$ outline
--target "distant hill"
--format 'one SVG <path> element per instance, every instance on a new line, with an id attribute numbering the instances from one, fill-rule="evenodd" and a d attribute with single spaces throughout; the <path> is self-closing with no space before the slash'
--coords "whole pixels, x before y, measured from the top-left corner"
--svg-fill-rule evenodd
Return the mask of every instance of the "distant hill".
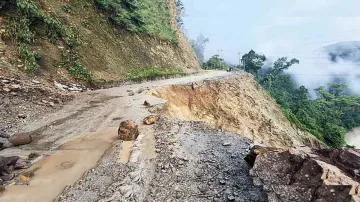
<path id="1" fill-rule="evenodd" d="M 337 61 L 342 60 L 359 63 L 360 61 L 360 41 L 344 41 L 327 46 L 323 49 L 328 55 L 330 60 L 334 62 L 339 62 Z"/>

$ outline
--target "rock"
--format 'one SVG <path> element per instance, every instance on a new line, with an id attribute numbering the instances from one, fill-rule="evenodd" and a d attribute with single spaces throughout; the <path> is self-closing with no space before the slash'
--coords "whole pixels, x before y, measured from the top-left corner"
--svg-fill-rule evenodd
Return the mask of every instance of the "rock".
<path id="1" fill-rule="evenodd" d="M 16 175 L 12 174 L 13 169 L 17 162 L 20 158 L 17 156 L 6 157 L 0 156 L 0 178 L 4 181 L 8 181 L 14 178 L 14 177 Z"/>
<path id="2" fill-rule="evenodd" d="M 139 133 L 138 126 L 135 122 L 131 120 L 129 120 L 121 122 L 118 131 L 118 135 L 121 140 L 127 141 L 131 141 L 135 140 L 138 137 Z"/>
<path id="3" fill-rule="evenodd" d="M 50 105 L 48 106 L 54 107 L 56 105 L 52 102 L 47 103 Z"/>
<path id="4" fill-rule="evenodd" d="M 10 80 L 4 79 L 0 81 L 2 82 L 1 83 L 5 84 L 9 84 L 10 82 Z"/>
<path id="5" fill-rule="evenodd" d="M 10 92 L 11 90 L 9 88 L 5 87 L 3 89 L 4 92 Z"/>
<path id="6" fill-rule="evenodd" d="M 354 171 L 359 168 L 360 160 L 360 155 L 359 150 L 333 149 L 312 149 L 304 147 L 294 149 L 294 148 L 288 150 L 272 148 L 252 148 L 250 157 L 247 157 L 247 161 L 250 161 L 250 166 L 255 154 L 255 159 L 252 164 L 252 168 L 250 174 L 255 178 L 259 179 L 268 195 L 279 201 L 292 201 L 296 202 L 317 201 L 353 201 L 357 202 L 360 201 L 360 187 L 359 180 Z"/>
<path id="7" fill-rule="evenodd" d="M 132 91 L 127 94 L 130 96 L 134 96 L 136 94 Z"/>
<path id="8" fill-rule="evenodd" d="M 61 85 L 63 84 L 56 82 L 58 81 L 54 81 L 54 83 L 55 87 L 61 90 L 65 91 L 68 87 L 64 85 Z"/>
<path id="9" fill-rule="evenodd" d="M 20 134 L 15 134 L 10 137 L 9 139 L 10 143 L 12 143 L 14 146 L 18 146 L 27 144 L 31 143 L 32 139 L 31 135 L 27 133 L 18 133 Z"/>
<path id="10" fill-rule="evenodd" d="M 37 80 L 32 80 L 32 83 L 35 84 L 41 84 L 41 82 Z"/>
<path id="11" fill-rule="evenodd" d="M 13 84 L 9 86 L 10 90 L 12 91 L 16 91 L 20 89 L 22 87 L 18 84 Z"/>
<path id="12" fill-rule="evenodd" d="M 5 138 L 9 138 L 10 136 L 11 135 L 7 134 L 7 132 L 3 129 L 0 128 L 0 137 Z"/>
<path id="13" fill-rule="evenodd" d="M 235 199 L 235 197 L 234 196 L 230 194 L 230 195 L 227 196 L 228 201 L 234 201 Z"/>
<path id="14" fill-rule="evenodd" d="M 139 88 L 137 91 L 138 94 L 142 93 L 144 90 L 143 88 Z"/>
<path id="15" fill-rule="evenodd" d="M 158 115 L 151 115 L 149 116 L 145 118 L 144 117 L 143 123 L 147 125 L 151 125 L 156 123 L 160 118 L 160 116 Z"/>
<path id="16" fill-rule="evenodd" d="M 34 159 L 40 156 L 38 153 L 33 152 L 34 153 L 30 153 L 28 156 L 29 159 Z"/>
<path id="17" fill-rule="evenodd" d="M 28 117 L 24 114 L 20 114 L 19 113 L 18 118 L 25 119 Z"/>
<path id="18" fill-rule="evenodd" d="M 151 106 L 150 103 L 145 100 L 143 105 L 147 107 L 150 107 Z"/>
<path id="19" fill-rule="evenodd" d="M 231 143 L 229 142 L 225 142 L 221 145 L 226 146 L 231 146 Z"/>

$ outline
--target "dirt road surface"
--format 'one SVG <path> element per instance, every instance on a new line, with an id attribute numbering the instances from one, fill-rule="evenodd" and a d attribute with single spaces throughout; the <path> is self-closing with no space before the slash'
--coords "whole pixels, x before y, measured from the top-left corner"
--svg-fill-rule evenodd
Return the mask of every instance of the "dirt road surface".
<path id="1" fill-rule="evenodd" d="M 65 201 L 268 201 L 261 189 L 253 184 L 249 174 L 248 168 L 243 158 L 251 142 L 246 138 L 236 134 L 214 130 L 209 125 L 199 122 L 179 120 L 171 117 L 162 116 L 160 121 L 152 126 L 141 125 L 142 119 L 152 113 L 157 113 L 161 106 L 166 101 L 152 96 L 146 93 L 148 89 L 154 88 L 165 85 L 193 82 L 216 77 L 229 75 L 229 73 L 213 71 L 187 77 L 129 85 L 79 94 L 76 99 L 54 114 L 48 114 L 21 129 L 24 132 L 30 132 L 35 140 L 29 145 L 9 148 L 0 152 L 4 156 L 16 155 L 25 156 L 33 152 L 39 153 L 42 157 L 28 169 L 35 172 L 28 185 L 8 185 L 4 193 L 0 195 L 0 200 L 12 202 Z M 140 136 L 134 142 L 124 142 L 117 139 L 117 128 L 120 122 L 129 119 L 135 120 L 139 124 Z M 150 108 L 143 105 L 145 100 L 151 104 Z"/>

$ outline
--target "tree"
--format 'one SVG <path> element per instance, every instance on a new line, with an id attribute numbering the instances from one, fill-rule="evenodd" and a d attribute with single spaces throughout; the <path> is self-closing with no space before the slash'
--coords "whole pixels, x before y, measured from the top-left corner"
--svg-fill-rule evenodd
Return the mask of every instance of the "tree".
<path id="1" fill-rule="evenodd" d="M 257 76 L 259 71 L 263 65 L 266 58 L 264 55 L 257 54 L 255 51 L 251 50 L 250 52 L 242 56 L 242 57 L 241 61 L 244 66 L 245 71 L 246 71 L 256 76 Z"/>
<path id="2" fill-rule="evenodd" d="M 207 62 L 203 64 L 204 68 L 209 70 L 210 69 L 226 70 L 230 68 L 229 67 L 225 61 L 221 58 L 220 57 L 219 55 L 215 55 L 211 57 Z"/>
<path id="3" fill-rule="evenodd" d="M 185 7 L 182 1 L 183 0 L 175 0 L 175 2 L 177 9 L 177 13 L 178 11 L 176 19 L 178 26 L 178 27 L 183 28 L 184 25 L 183 18 L 185 15 Z"/>
<path id="4" fill-rule="evenodd" d="M 190 43 L 195 52 L 199 62 L 202 64 L 204 61 L 204 53 L 206 46 L 206 45 L 209 41 L 209 38 L 207 38 L 202 34 L 200 34 L 197 38 L 196 40 L 190 40 Z"/>
<path id="5" fill-rule="evenodd" d="M 261 78 L 261 83 L 267 87 L 268 88 L 272 88 L 273 83 L 283 75 L 284 71 L 294 64 L 299 64 L 299 60 L 298 60 L 294 58 L 289 61 L 288 62 L 287 57 L 282 57 L 275 61 L 272 67 L 268 67 L 270 68 L 264 74 L 262 80 Z"/>

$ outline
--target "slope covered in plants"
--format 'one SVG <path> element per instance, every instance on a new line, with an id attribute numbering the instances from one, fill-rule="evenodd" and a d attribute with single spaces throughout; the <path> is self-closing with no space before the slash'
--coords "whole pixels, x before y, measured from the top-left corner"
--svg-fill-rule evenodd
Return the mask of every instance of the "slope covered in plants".
<path id="1" fill-rule="evenodd" d="M 125 0 L 121 1 L 107 0 L 58 1 L 52 0 L 45 1 L 41 0 L 13 0 L 0 3 L 1 31 L 1 37 L 5 45 L 5 53 L 21 71 L 25 71 L 35 75 L 43 75 L 60 80 L 75 80 L 91 83 L 125 79 L 128 72 L 136 69 L 159 68 L 166 72 L 170 69 L 181 69 L 181 73 L 196 71 L 200 68 L 195 55 L 184 35 L 175 23 L 178 15 L 175 2 L 162 0 L 151 1 L 147 0 Z"/>

